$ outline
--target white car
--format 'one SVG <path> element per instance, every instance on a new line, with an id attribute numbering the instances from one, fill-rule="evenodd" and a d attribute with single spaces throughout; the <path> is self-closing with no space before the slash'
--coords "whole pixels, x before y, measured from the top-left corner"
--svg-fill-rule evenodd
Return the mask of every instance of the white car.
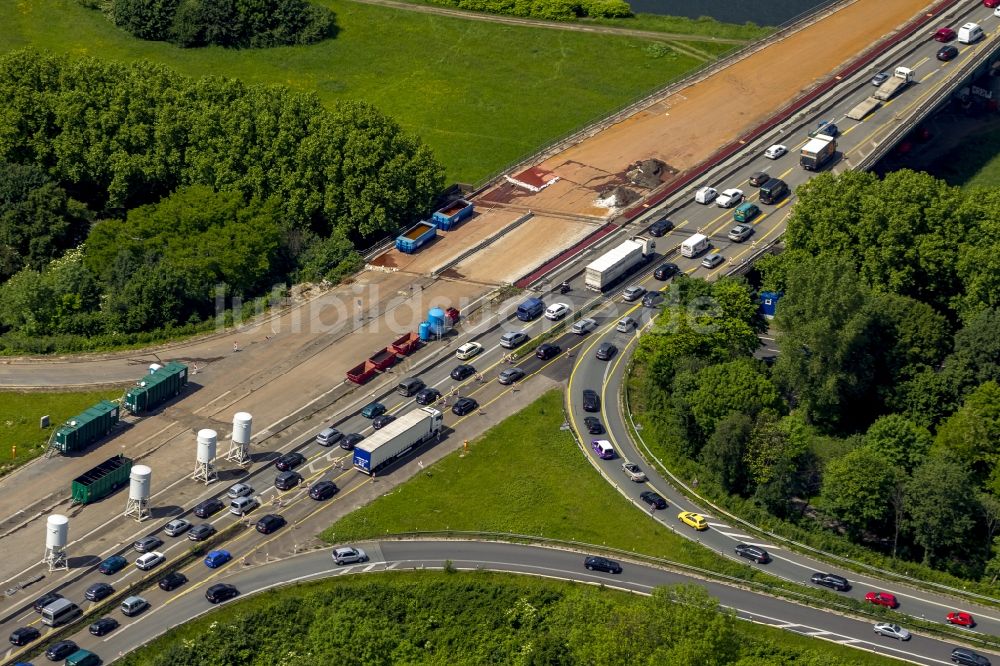
<path id="1" fill-rule="evenodd" d="M 466 360 L 475 356 L 481 352 L 483 348 L 481 344 L 476 342 L 469 342 L 459 347 L 456 351 L 456 357 L 461 360 Z"/>
<path id="2" fill-rule="evenodd" d="M 769 159 L 775 160 L 785 155 L 788 151 L 786 146 L 780 144 L 776 144 L 771 146 L 764 152 L 764 156 Z"/>
<path id="3" fill-rule="evenodd" d="M 874 632 L 883 636 L 888 636 L 903 641 L 909 640 L 911 636 L 910 632 L 896 624 L 884 622 L 882 623 L 874 624 Z"/>
<path id="4" fill-rule="evenodd" d="M 715 199 L 718 194 L 717 190 L 714 188 L 705 186 L 697 191 L 695 197 L 695 202 L 703 204 L 710 204 Z"/>
<path id="5" fill-rule="evenodd" d="M 593 330 L 597 327 L 597 321 L 591 318 L 584 318 L 574 323 L 571 329 L 572 332 L 579 335 L 583 335 Z"/>
<path id="6" fill-rule="evenodd" d="M 730 208 L 742 202 L 744 198 L 744 193 L 742 190 L 735 188 L 730 188 L 723 191 L 716 200 L 716 205 L 723 208 Z"/>
<path id="7" fill-rule="evenodd" d="M 332 556 L 337 565 L 341 565 L 367 561 L 368 557 L 364 550 L 358 548 L 348 547 L 341 547 L 334 550 Z"/>
<path id="8" fill-rule="evenodd" d="M 622 469 L 629 478 L 634 482 L 640 483 L 646 481 L 647 477 L 638 465 L 632 462 L 627 461 L 622 463 Z"/>
<path id="9" fill-rule="evenodd" d="M 252 487 L 246 484 L 238 483 L 229 488 L 227 493 L 230 498 L 234 499 L 251 495 L 255 491 Z"/>
<path id="10" fill-rule="evenodd" d="M 547 308 L 544 313 L 545 318 L 555 321 L 559 320 L 566 316 L 571 311 L 569 306 L 564 303 L 555 303 Z"/>
<path id="11" fill-rule="evenodd" d="M 165 561 L 165 557 L 163 553 L 158 551 L 154 551 L 139 556 L 135 561 L 135 566 L 141 570 L 146 571 Z"/>

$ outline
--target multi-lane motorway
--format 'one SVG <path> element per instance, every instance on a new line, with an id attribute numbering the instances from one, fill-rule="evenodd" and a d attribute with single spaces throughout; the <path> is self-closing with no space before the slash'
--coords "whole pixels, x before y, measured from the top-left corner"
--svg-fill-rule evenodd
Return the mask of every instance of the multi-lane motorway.
<path id="1" fill-rule="evenodd" d="M 757 193 L 746 181 L 749 174 L 760 169 L 795 186 L 813 175 L 799 168 L 797 154 L 810 128 L 820 119 L 832 119 L 841 129 L 838 160 L 829 168 L 844 170 L 879 137 L 885 135 L 908 110 L 940 94 L 950 72 L 995 40 L 999 20 L 977 3 L 968 3 L 947 22 L 953 28 L 970 19 L 981 23 L 990 35 L 977 46 L 961 46 L 958 58 L 943 64 L 933 57 L 940 45 L 924 36 L 897 49 L 878 64 L 880 70 L 905 65 L 917 71 L 916 82 L 861 123 L 845 119 L 844 114 L 874 89 L 866 82 L 874 72 L 865 72 L 836 88 L 823 110 L 789 124 L 769 140 L 751 148 L 738 168 L 719 167 L 732 175 L 700 183 L 718 188 L 739 187 L 756 203 Z M 616 333 L 613 324 L 622 314 L 635 309 L 645 323 L 653 312 L 620 301 L 613 292 L 606 297 L 587 293 L 578 278 L 573 278 L 574 290 L 565 296 L 546 296 L 547 302 L 564 301 L 577 310 L 596 302 L 599 329 L 586 337 L 565 334 L 557 340 L 565 352 L 546 362 L 530 357 L 517 361 L 527 372 L 562 377 L 572 370 L 568 391 L 571 420 L 584 443 L 592 438 L 581 429 L 583 413 L 578 405 L 583 387 L 602 392 L 602 419 L 609 428 L 609 438 L 622 456 L 641 462 L 646 452 L 636 449 L 618 407 L 618 393 L 634 335 Z M 268 549 L 276 540 L 293 539 L 291 526 L 268 537 L 248 528 L 226 545 L 237 559 L 223 571 L 208 571 L 200 562 L 186 568 L 190 583 L 177 592 L 148 591 L 152 609 L 134 620 L 123 619 L 123 627 L 104 640 L 81 636 L 79 642 L 109 656 L 141 643 L 141 639 L 207 608 L 202 595 L 207 582 L 248 575 L 245 592 L 292 576 L 284 563 L 242 569 L 242 559 Z M 264 465 L 240 480 L 252 484 L 263 506 L 255 513 L 279 512 L 295 525 L 362 490 L 369 478 L 350 469 L 349 452 L 317 446 L 309 434 L 298 437 L 280 450 L 300 450 L 309 460 L 299 469 L 308 484 L 331 478 L 342 490 L 333 500 L 318 503 L 309 498 L 304 485 L 281 494 L 273 488 L 274 468 Z M 676 247 L 687 236 L 700 230 L 727 261 L 715 270 L 701 269 L 700 258 L 684 259 L 672 253 L 664 259 L 677 263 L 684 272 L 711 278 L 729 270 L 782 232 L 794 196 L 774 206 L 761 206 L 763 212 L 753 223 L 756 232 L 747 243 L 732 243 L 724 235 L 733 224 L 730 210 L 690 203 L 667 210 L 677 227 L 657 243 L 662 251 Z M 668 499 L 670 508 L 652 517 L 730 557 L 737 541 L 762 542 L 775 556 L 767 571 L 792 580 L 805 581 L 811 572 L 832 570 L 825 565 L 753 537 L 707 511 L 711 529 L 697 535 L 676 522 L 679 509 L 698 510 L 648 465 L 649 484 L 634 484 L 621 473 L 620 460 L 597 461 L 609 479 L 634 501 L 643 487 L 653 487 Z M 458 342 L 474 339 L 484 343 L 485 351 L 470 362 L 482 377 L 456 383 L 447 375 L 458 362 L 448 353 L 418 373 L 426 383 L 443 391 L 476 398 L 485 414 L 499 401 L 510 400 L 512 389 L 494 381 L 498 370 L 508 367 L 497 342 L 502 331 L 523 328 L 534 337 L 548 324 L 543 318 L 524 325 L 507 317 L 499 328 L 492 319 L 464 333 Z M 39 621 L 29 602 L 44 591 L 54 590 L 80 603 L 89 584 L 105 579 L 120 589 L 143 578 L 158 579 L 160 571 L 143 574 L 131 566 L 116 576 L 105 577 L 77 562 L 76 569 L 48 577 L 44 588 L 6 598 L 0 606 L 1 632 Z M 504 550 L 501 546 L 438 544 L 435 551 L 392 551 L 404 545 L 381 545 L 385 562 L 453 560 L 491 567 L 548 567 L 552 551 Z M 849 636 L 852 643 L 871 639 L 867 623 L 863 635 L 839 623 L 854 623 L 819 611 L 806 622 L 804 609 L 781 613 L 774 600 L 734 600 L 727 588 L 712 589 L 728 605 L 767 614 L 788 627 L 804 626 L 782 618 L 790 615 L 806 624 L 807 633 Z M 939 621 L 959 603 L 939 595 L 841 572 L 854 581 L 854 596 L 875 588 L 895 592 L 901 601 L 901 612 Z M 371 433 L 370 423 L 356 412 L 371 397 L 383 400 L 395 414 L 413 407 L 413 401 L 385 393 L 360 398 L 328 419 L 344 432 Z M 84 539 L 92 564 L 116 552 L 135 558 L 126 545 L 107 545 L 98 532 Z M 451 439 L 480 431 L 483 415 L 478 410 L 464 417 L 446 415 Z M 919 636 L 904 650 L 920 654 L 928 664 L 941 660 L 945 647 Z M 976 630 L 1000 635 L 1000 612 L 963 605 L 980 621 Z M 593 348 L 603 340 L 613 340 L 622 352 L 609 362 L 596 361 Z M 168 565 L 189 547 L 187 539 L 164 537 Z M 776 161 L 763 158 L 762 151 L 772 142 L 787 145 L 789 153 Z M 631 575 L 647 569 L 628 566 L 621 585 L 658 584 Z M 222 528 L 239 519 L 223 511 L 207 520 Z M 225 483 L 207 487 L 198 500 L 225 493 Z M 657 261 L 632 281 L 662 287 L 649 276 Z M 136 529 L 135 537 L 159 531 L 163 521 Z M 203 523 L 189 514 L 194 502 L 171 514 Z M 500 550 L 462 555 L 463 550 L 483 547 Z M 326 553 L 304 556 L 320 564 Z M 577 568 L 569 563 L 557 564 L 566 572 Z M 873 641 L 892 649 L 888 638 Z M 570 275 L 583 268 L 579 264 L 567 270 Z M 652 213 L 649 222 L 663 214 Z"/>

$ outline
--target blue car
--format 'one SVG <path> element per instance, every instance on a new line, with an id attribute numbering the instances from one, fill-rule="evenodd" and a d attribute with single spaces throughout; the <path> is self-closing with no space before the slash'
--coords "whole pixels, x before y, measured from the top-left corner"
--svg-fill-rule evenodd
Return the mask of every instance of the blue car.
<path id="1" fill-rule="evenodd" d="M 112 575 L 120 571 L 127 566 L 128 562 L 123 556 L 115 555 L 104 560 L 99 566 L 99 571 L 104 574 L 108 575 Z"/>
<path id="2" fill-rule="evenodd" d="M 383 414 L 387 411 L 386 407 L 382 403 L 376 402 L 372 402 L 365 406 L 361 411 L 361 416 L 368 419 L 372 419 Z"/>
<path id="3" fill-rule="evenodd" d="M 233 558 L 229 551 L 223 550 L 216 550 L 208 553 L 204 560 L 207 567 L 212 568 L 216 568 L 221 566 L 228 562 Z"/>

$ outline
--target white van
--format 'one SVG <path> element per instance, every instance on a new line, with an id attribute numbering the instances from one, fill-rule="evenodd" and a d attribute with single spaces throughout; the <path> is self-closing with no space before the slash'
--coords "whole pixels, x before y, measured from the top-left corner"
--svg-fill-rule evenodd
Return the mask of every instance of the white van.
<path id="1" fill-rule="evenodd" d="M 626 316 L 617 323 L 616 327 L 616 331 L 623 333 L 628 333 L 637 327 L 637 323 L 635 319 L 629 316 Z"/>
<path id="2" fill-rule="evenodd" d="M 681 244 L 680 251 L 682 256 L 690 258 L 696 257 L 708 249 L 709 245 L 708 238 L 702 234 L 694 234 Z"/>
<path id="3" fill-rule="evenodd" d="M 66 623 L 82 614 L 82 610 L 74 603 L 67 599 L 63 598 L 55 601 L 43 608 L 41 612 L 41 618 L 43 623 L 49 626 L 56 627 Z"/>
<path id="4" fill-rule="evenodd" d="M 232 500 L 230 504 L 230 513 L 234 515 L 241 516 L 251 511 L 259 506 L 259 502 L 254 497 L 244 496 Z"/>
<path id="5" fill-rule="evenodd" d="M 982 29 L 976 22 L 968 22 L 960 27 L 958 31 L 958 42 L 966 44 L 972 44 L 980 40 L 985 35 Z"/>

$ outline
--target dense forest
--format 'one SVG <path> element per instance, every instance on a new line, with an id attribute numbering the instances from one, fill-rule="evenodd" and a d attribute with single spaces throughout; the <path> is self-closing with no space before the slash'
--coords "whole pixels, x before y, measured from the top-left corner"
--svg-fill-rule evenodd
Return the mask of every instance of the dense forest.
<path id="1" fill-rule="evenodd" d="M 335 31 L 335 16 L 329 9 L 312 4 L 304 0 L 78 0 L 87 7 L 101 8 L 114 24 L 140 39 L 171 42 L 183 47 L 198 47 L 212 45 L 234 48 L 255 48 L 315 43 L 333 35 Z"/>
<path id="2" fill-rule="evenodd" d="M 176 630 L 119 661 L 125 666 L 195 666 L 340 664 L 373 666 L 396 664 L 513 664 L 525 666 L 669 664 L 673 666 L 709 666 L 793 663 L 803 666 L 830 666 L 851 663 L 849 648 L 818 643 L 813 650 L 771 639 L 776 634 L 738 621 L 731 612 L 720 612 L 717 602 L 696 585 L 659 588 L 649 597 L 633 596 L 592 587 L 481 574 L 430 574 L 370 575 L 280 590 L 245 605 L 236 604 Z"/>
<path id="3" fill-rule="evenodd" d="M 66 58 L 24 51 L 0 57 L 0 93 L 6 104 L 0 119 L 0 350 L 41 352 L 98 348 L 139 341 L 152 331 L 195 327 L 215 317 L 215 299 L 251 298 L 290 281 L 336 280 L 359 266 L 355 249 L 425 213 L 443 185 L 443 171 L 426 147 L 369 104 L 348 101 L 328 110 L 312 95 L 216 78 L 191 79 L 149 62 L 116 65 L 89 58 Z"/>
<path id="4" fill-rule="evenodd" d="M 670 288 L 681 307 L 663 312 L 657 334 L 641 338 L 636 394 L 653 424 L 655 445 L 681 470 L 702 482 L 701 488 L 757 521 L 781 518 L 786 526 L 840 539 L 816 543 L 852 554 L 904 559 L 992 586 L 1000 573 L 1000 293 L 1000 193 L 986 190 L 962 191 L 924 174 L 901 170 L 880 180 L 870 173 L 822 174 L 801 187 L 786 231 L 784 252 L 757 263 L 759 287 L 780 293 L 774 325 L 779 353 L 773 368 L 754 358 L 753 330 L 762 326 L 754 311 L 750 287 L 727 279 L 711 286 L 684 279 Z M 699 295 L 717 303 L 715 311 L 690 313 Z"/>

